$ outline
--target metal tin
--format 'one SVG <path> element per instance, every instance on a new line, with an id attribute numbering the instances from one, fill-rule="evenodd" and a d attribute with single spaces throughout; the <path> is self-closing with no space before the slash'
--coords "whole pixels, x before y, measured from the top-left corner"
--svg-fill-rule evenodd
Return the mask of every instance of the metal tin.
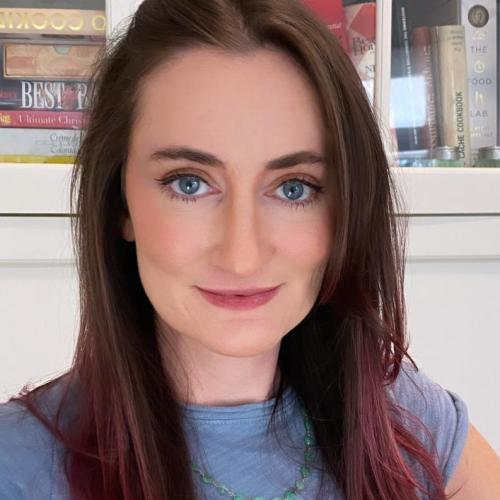
<path id="1" fill-rule="evenodd" d="M 489 146 L 487 147 L 482 147 L 478 149 L 478 159 L 481 160 L 500 160 L 500 146 Z"/>
<path id="2" fill-rule="evenodd" d="M 433 158 L 440 160 L 460 160 L 460 151 L 458 147 L 452 146 L 438 146 L 433 151 Z"/>

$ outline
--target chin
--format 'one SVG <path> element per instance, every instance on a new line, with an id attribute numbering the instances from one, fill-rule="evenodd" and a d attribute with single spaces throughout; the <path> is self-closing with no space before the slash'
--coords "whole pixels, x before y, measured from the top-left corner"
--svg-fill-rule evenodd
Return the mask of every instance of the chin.
<path id="1" fill-rule="evenodd" d="M 255 357 L 269 352 L 275 348 L 280 342 L 282 338 L 275 339 L 271 342 L 267 339 L 257 339 L 259 338 L 249 336 L 245 339 L 235 338 L 228 340 L 227 337 L 223 343 L 213 343 L 205 344 L 208 349 L 221 355 L 233 357 Z"/>

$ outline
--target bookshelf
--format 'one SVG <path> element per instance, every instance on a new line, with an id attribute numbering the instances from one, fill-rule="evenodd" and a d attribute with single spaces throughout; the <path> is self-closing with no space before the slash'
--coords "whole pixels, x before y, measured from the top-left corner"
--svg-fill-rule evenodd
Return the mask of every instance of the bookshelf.
<path id="1" fill-rule="evenodd" d="M 500 168 L 429 168 L 399 167 L 393 166 L 392 170 L 399 190 L 405 200 L 405 214 L 414 215 L 478 214 L 489 215 L 500 215 Z M 56 164 L 40 164 L 0 163 L 0 215 L 19 214 L 29 215 L 52 214 L 69 215 L 69 182 L 72 165 Z M 376 73 L 374 85 L 374 106 L 382 128 L 387 131 L 389 121 L 391 64 L 391 32 L 392 0 L 378 0 L 376 19 L 377 30 L 376 49 Z M 134 11 L 140 0 L 106 0 L 108 33 L 112 33 Z M 390 151 L 387 140 L 386 149 Z"/>
<path id="2" fill-rule="evenodd" d="M 69 187 L 73 164 L 0 163 L 0 215 L 70 215 Z M 129 15 L 133 12 L 141 0 L 105 0 L 107 26 L 106 27 L 107 33 L 112 33 L 124 23 Z"/>

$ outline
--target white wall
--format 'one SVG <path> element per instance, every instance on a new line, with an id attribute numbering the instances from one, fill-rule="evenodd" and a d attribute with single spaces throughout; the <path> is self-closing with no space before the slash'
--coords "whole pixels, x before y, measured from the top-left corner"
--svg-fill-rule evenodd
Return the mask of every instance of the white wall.
<path id="1" fill-rule="evenodd" d="M 443 386 L 459 394 L 468 405 L 470 419 L 500 454 L 500 391 L 499 387 L 500 373 L 500 260 L 471 260 L 443 261 L 436 260 L 422 261 L 410 261 L 407 270 L 406 279 L 408 322 L 411 344 L 410 353 L 420 368 Z"/>
<path id="2" fill-rule="evenodd" d="M 412 342 L 410 351 L 420 368 L 443 386 L 457 392 L 468 404 L 471 420 L 500 454 L 500 391 L 497 384 L 500 379 L 500 365 L 497 360 L 500 352 L 500 217 L 458 217 L 412 217 L 410 225 L 406 289 L 409 331 Z M 60 217 L 5 217 L 0 217 L 0 400 L 4 400 L 27 382 L 39 383 L 68 368 L 70 364 L 78 323 L 77 284 L 69 242 L 69 219 Z"/>

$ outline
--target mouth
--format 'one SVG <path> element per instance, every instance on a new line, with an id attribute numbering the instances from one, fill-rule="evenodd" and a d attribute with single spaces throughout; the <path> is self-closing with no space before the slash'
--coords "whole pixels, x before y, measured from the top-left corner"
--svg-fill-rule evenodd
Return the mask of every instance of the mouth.
<path id="1" fill-rule="evenodd" d="M 253 308 L 264 305 L 272 299 L 276 294 L 281 285 L 269 288 L 237 289 L 214 290 L 198 288 L 204 298 L 213 305 L 220 307 L 240 310 Z"/>
<path id="2" fill-rule="evenodd" d="M 269 292 L 278 288 L 281 285 L 276 285 L 278 286 L 263 288 L 259 288 L 237 289 L 210 289 L 198 287 L 201 290 L 212 294 L 226 296 L 239 296 L 244 297 L 256 295 Z"/>

